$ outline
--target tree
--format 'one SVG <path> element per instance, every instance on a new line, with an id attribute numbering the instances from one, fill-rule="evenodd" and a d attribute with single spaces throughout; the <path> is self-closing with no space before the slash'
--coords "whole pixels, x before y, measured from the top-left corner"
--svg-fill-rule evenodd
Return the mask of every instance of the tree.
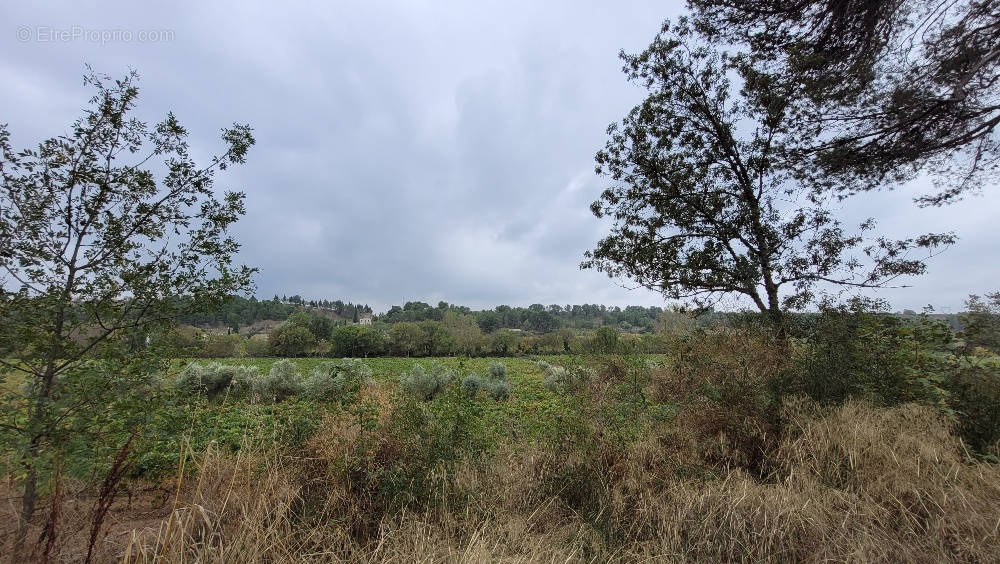
<path id="1" fill-rule="evenodd" d="M 239 245 L 226 231 L 244 212 L 242 193 L 227 192 L 219 198 L 212 189 L 214 172 L 242 162 L 254 141 L 249 126 L 238 124 L 221 132 L 226 151 L 201 168 L 191 159 L 186 132 L 172 113 L 152 128 L 130 115 L 139 94 L 135 71 L 116 81 L 90 71 L 84 82 L 97 91 L 83 117 L 74 122 L 67 134 L 41 142 L 37 149 L 14 153 L 6 125 L 0 129 L 0 360 L 8 370 L 21 373 L 27 381 L 20 391 L 9 391 L 3 402 L 4 437 L 13 443 L 15 463 L 23 467 L 23 491 L 15 545 L 20 553 L 45 478 L 57 479 L 56 463 L 70 439 L 97 449 L 127 447 L 124 437 L 140 432 L 156 387 L 151 382 L 162 368 L 157 351 L 142 348 L 147 335 L 165 329 L 190 308 L 208 310 L 219 306 L 230 293 L 250 290 L 252 269 L 231 263 Z M 162 158 L 162 166 L 150 166 Z"/>
<path id="2" fill-rule="evenodd" d="M 478 323 L 481 330 L 486 333 L 492 333 L 500 327 L 500 318 L 495 312 L 487 310 L 482 312 L 477 315 Z"/>
<path id="3" fill-rule="evenodd" d="M 1000 292 L 994 292 L 985 294 L 985 299 L 978 295 L 970 295 L 966 303 L 966 311 L 959 315 L 963 326 L 962 334 L 966 347 L 971 350 L 980 347 L 1000 354 Z"/>
<path id="4" fill-rule="evenodd" d="M 470 315 L 461 315 L 449 310 L 443 317 L 441 324 L 449 337 L 455 352 L 469 356 L 477 356 L 485 346 L 486 340 L 474 317 Z"/>
<path id="5" fill-rule="evenodd" d="M 365 357 L 380 353 L 382 346 L 382 335 L 370 327 L 354 324 L 336 327 L 333 331 L 331 341 L 332 346 L 331 355 L 339 357 Z"/>
<path id="6" fill-rule="evenodd" d="M 622 347 L 619 338 L 619 333 L 614 327 L 604 326 L 599 328 L 595 331 L 591 341 L 591 351 L 595 353 L 604 354 L 613 354 L 622 352 Z"/>
<path id="7" fill-rule="evenodd" d="M 417 323 L 411 322 L 400 322 L 392 325 L 389 331 L 388 338 L 395 352 L 406 356 L 410 356 L 424 348 L 427 340 L 427 336 L 425 332 Z"/>
<path id="8" fill-rule="evenodd" d="M 1000 145 L 996 136 L 1000 119 L 1000 15 L 995 2 L 979 0 L 928 2 L 921 0 L 690 0 L 699 26 L 714 41 L 739 46 L 747 62 L 786 87 L 796 90 L 797 128 L 803 135 L 804 171 L 813 170 L 815 179 L 832 174 L 864 174 L 870 181 L 865 188 L 880 188 L 886 180 L 903 180 L 923 171 L 935 173 L 943 189 L 918 199 L 923 205 L 949 202 L 977 185 L 1000 165 Z"/>
<path id="9" fill-rule="evenodd" d="M 268 346 L 270 354 L 280 357 L 299 357 L 308 355 L 316 343 L 316 339 L 312 332 L 306 327 L 298 324 L 287 322 L 272 330 L 268 337 Z"/>
<path id="10" fill-rule="evenodd" d="M 878 287 L 900 276 L 923 273 L 926 264 L 906 254 L 914 249 L 930 250 L 954 240 L 950 234 L 927 235 L 897 242 L 881 238 L 866 242 L 862 235 L 875 227 L 871 219 L 861 225 L 858 234 L 849 235 L 826 207 L 822 194 L 801 191 L 795 172 L 800 162 L 786 150 L 790 134 L 789 95 L 776 82 L 773 89 L 745 87 L 734 96 L 731 77 L 736 72 L 746 85 L 764 79 L 739 61 L 715 50 L 683 19 L 674 27 L 668 21 L 648 49 L 637 55 L 622 55 L 627 76 L 651 92 L 620 124 L 609 126 L 609 140 L 596 157 L 597 170 L 616 181 L 591 207 L 596 216 L 613 218 L 612 232 L 587 254 L 582 268 L 595 268 L 612 276 L 624 276 L 674 299 L 687 299 L 703 309 L 726 295 L 747 297 L 779 330 L 783 330 L 785 309 L 801 307 L 814 298 L 814 287 L 818 283 L 857 287 Z M 861 248 L 865 261 L 850 253 Z"/>

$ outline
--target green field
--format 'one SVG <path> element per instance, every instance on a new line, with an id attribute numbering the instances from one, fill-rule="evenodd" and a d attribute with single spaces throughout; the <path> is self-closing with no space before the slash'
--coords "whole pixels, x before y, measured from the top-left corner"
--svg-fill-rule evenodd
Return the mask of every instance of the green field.
<path id="1" fill-rule="evenodd" d="M 377 389 L 402 401 L 410 399 L 398 384 L 402 375 L 419 365 L 428 370 L 436 363 L 453 372 L 456 378 L 454 393 L 442 392 L 441 397 L 420 404 L 433 413 L 435 409 L 470 408 L 478 420 L 476 426 L 484 441 L 483 448 L 494 449 L 505 444 L 558 440 L 567 427 L 579 428 L 585 416 L 599 417 L 594 411 L 597 406 L 576 395 L 559 393 L 546 388 L 538 361 L 571 368 L 587 368 L 597 373 L 612 365 L 636 374 L 667 362 L 663 355 L 594 356 L 561 355 L 540 357 L 480 358 L 377 358 L 359 359 L 372 370 L 368 388 Z M 254 448 L 295 450 L 316 431 L 326 415 L 364 410 L 356 398 L 342 401 L 318 401 L 298 396 L 279 402 L 264 402 L 251 398 L 230 396 L 224 393 L 210 399 L 189 399 L 181 404 L 174 403 L 151 445 L 155 452 L 148 455 L 140 470 L 152 478 L 169 476 L 179 465 L 180 442 L 186 442 L 188 455 L 195 456 L 213 442 L 235 452 L 251 443 Z M 621 398 L 620 412 L 609 415 L 622 434 L 637 435 L 641 425 L 647 423 L 635 410 L 660 418 L 670 412 L 671 406 L 652 403 L 642 394 L 635 395 L 634 385 L 623 379 L 611 392 Z M 460 396 L 458 380 L 470 374 L 485 375 L 493 362 L 505 365 L 511 395 L 504 401 L 495 401 L 480 392 L 473 401 Z M 190 364 L 209 365 L 216 363 L 257 368 L 265 375 L 280 358 L 228 358 L 224 359 L 174 359 L 164 380 L 168 389 L 181 370 Z M 300 380 L 306 378 L 312 370 L 338 360 L 318 358 L 289 359 L 297 366 Z"/>

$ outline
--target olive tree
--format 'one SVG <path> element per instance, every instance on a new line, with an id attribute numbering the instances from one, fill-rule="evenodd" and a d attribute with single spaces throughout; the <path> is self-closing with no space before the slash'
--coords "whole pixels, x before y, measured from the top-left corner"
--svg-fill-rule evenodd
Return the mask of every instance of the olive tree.
<path id="1" fill-rule="evenodd" d="M 789 93 L 779 83 L 759 84 L 769 79 L 716 49 L 683 19 L 674 26 L 668 22 L 650 46 L 638 55 L 622 55 L 627 78 L 645 87 L 650 94 L 619 123 L 609 126 L 609 140 L 596 157 L 597 171 L 615 181 L 591 207 L 595 215 L 612 219 L 611 233 L 588 252 L 582 266 L 633 280 L 672 299 L 685 299 L 702 308 L 725 296 L 737 295 L 749 300 L 779 329 L 783 327 L 785 309 L 801 307 L 815 298 L 817 285 L 878 287 L 902 275 L 922 274 L 925 261 L 910 255 L 915 250 L 928 251 L 953 240 L 951 235 L 926 235 L 902 241 L 870 236 L 875 222 L 865 221 L 850 233 L 832 213 L 824 192 L 805 190 L 799 183 L 797 154 L 787 148 L 798 139 L 791 127 L 796 118 Z"/>
<path id="2" fill-rule="evenodd" d="M 242 162 L 254 141 L 250 127 L 238 124 L 221 131 L 225 150 L 201 167 L 193 161 L 185 130 L 172 113 L 151 127 L 131 115 L 138 97 L 138 76 L 134 71 L 117 80 L 89 71 L 84 82 L 96 91 L 87 110 L 64 134 L 41 142 L 37 148 L 14 152 L 7 125 L 0 126 L 0 360 L 10 376 L 22 379 L 22 386 L 9 386 L 2 405 L 5 454 L 23 487 L 16 544 L 20 551 L 46 481 L 55 479 L 73 448 L 97 457 L 102 447 L 126 448 L 116 442 L 124 436 L 135 438 L 150 411 L 148 401 L 155 396 L 161 357 L 147 346 L 151 333 L 170 327 L 175 318 L 194 309 L 210 310 L 232 293 L 250 289 L 253 269 L 232 263 L 239 246 L 227 230 L 244 212 L 242 192 L 217 193 L 213 188 L 214 172 Z"/>

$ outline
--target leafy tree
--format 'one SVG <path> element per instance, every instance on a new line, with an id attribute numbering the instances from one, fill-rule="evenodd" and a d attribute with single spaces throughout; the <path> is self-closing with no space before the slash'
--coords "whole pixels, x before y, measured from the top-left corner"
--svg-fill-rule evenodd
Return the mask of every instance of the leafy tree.
<path id="1" fill-rule="evenodd" d="M 481 330 L 486 333 L 491 333 L 500 327 L 500 320 L 498 315 L 492 311 L 485 311 L 478 315 L 477 316 L 478 323 Z"/>
<path id="2" fill-rule="evenodd" d="M 501 330 L 494 333 L 491 342 L 491 351 L 495 354 L 506 356 L 516 352 L 521 338 L 518 334 L 508 330 Z"/>
<path id="3" fill-rule="evenodd" d="M 738 71 L 748 85 L 762 79 L 745 66 L 713 48 L 683 19 L 674 27 L 668 21 L 648 49 L 637 55 L 622 55 L 627 76 L 651 92 L 621 123 L 609 127 L 610 139 L 596 157 L 597 170 L 616 181 L 591 207 L 596 216 L 614 219 L 613 231 L 590 252 L 581 267 L 595 268 L 612 276 L 624 276 L 674 299 L 686 299 L 703 308 L 726 295 L 747 298 L 781 330 L 785 309 L 808 304 L 818 283 L 875 288 L 897 277 L 923 273 L 926 264 L 906 254 L 916 248 L 928 250 L 953 240 L 952 235 L 927 235 L 899 242 L 880 238 L 867 242 L 861 235 L 874 227 L 871 219 L 860 226 L 859 234 L 849 235 L 828 210 L 820 194 L 801 192 L 795 171 L 800 162 L 786 150 L 790 118 L 788 98 L 776 83 L 773 90 L 746 88 L 735 93 L 730 77 Z M 862 246 L 866 262 L 850 254 Z"/>
<path id="4" fill-rule="evenodd" d="M 985 299 L 978 295 L 971 295 L 966 302 L 966 312 L 962 313 L 960 317 L 963 327 L 962 335 L 965 341 L 967 348 L 972 349 L 980 347 L 990 350 L 1000 355 L 1000 292 L 986 294 Z"/>
<path id="5" fill-rule="evenodd" d="M 942 204 L 978 185 L 1000 162 L 1000 144 L 997 137 L 1000 111 L 1000 14 L 994 2 L 975 0 L 928 2 L 923 0 L 879 1 L 805 0 L 690 0 L 700 28 L 714 41 L 739 46 L 746 61 L 771 78 L 757 86 L 773 81 L 793 90 L 803 151 L 809 158 L 802 168 L 818 179 L 831 174 L 863 174 L 871 182 L 850 187 L 864 189 L 880 188 L 886 179 L 899 180 L 915 176 L 920 171 L 937 172 L 943 189 L 919 199 L 923 204 Z"/>
<path id="6" fill-rule="evenodd" d="M 168 328 L 180 314 L 218 307 L 229 294 L 250 289 L 252 269 L 231 263 L 240 245 L 227 234 L 228 227 L 244 213 L 242 193 L 227 192 L 220 197 L 213 190 L 214 172 L 242 162 L 254 141 L 249 126 L 239 125 L 221 131 L 226 151 L 201 167 L 192 160 L 185 130 L 171 113 L 152 128 L 130 115 L 139 96 L 135 71 L 116 81 L 90 71 L 84 82 L 96 90 L 88 108 L 64 135 L 41 142 L 37 148 L 14 153 L 6 126 L 0 126 L 0 360 L 8 370 L 22 374 L 27 382 L 19 391 L 7 390 L 2 405 L 4 446 L 13 447 L 23 489 L 15 545 L 20 552 L 45 479 L 52 478 L 70 442 L 92 449 L 95 461 L 110 448 L 126 449 L 146 421 L 156 388 L 152 382 L 162 368 L 160 351 L 142 346 L 148 335 Z"/>
<path id="7" fill-rule="evenodd" d="M 299 311 L 288 317 L 288 323 L 294 324 L 305 328 L 309 330 L 317 340 L 329 338 L 333 327 L 333 321 L 329 318 L 304 311 Z"/>
<path id="8" fill-rule="evenodd" d="M 619 338 L 619 332 L 612 327 L 605 326 L 597 329 L 593 336 L 591 346 L 592 352 L 604 354 L 612 354 L 622 352 L 622 348 Z"/>
<path id="9" fill-rule="evenodd" d="M 411 356 L 420 351 L 425 347 L 427 336 L 423 329 L 418 324 L 411 322 L 394 323 L 389 331 L 388 337 L 393 349 L 397 354 L 401 354 L 407 356 Z"/>
<path id="10" fill-rule="evenodd" d="M 473 316 L 469 315 L 458 314 L 449 310 L 443 317 L 442 326 L 444 330 L 448 335 L 453 345 L 454 352 L 474 357 L 480 353 L 486 342 L 479 325 Z"/>
<path id="11" fill-rule="evenodd" d="M 273 330 L 268 336 L 268 345 L 269 351 L 272 355 L 282 357 L 298 357 L 305 356 L 311 352 L 316 342 L 315 336 L 310 332 L 308 328 L 298 324 L 286 322 Z"/>
<path id="12" fill-rule="evenodd" d="M 383 347 L 383 338 L 382 334 L 366 326 L 352 324 L 340 326 L 333 329 L 331 340 L 332 347 L 331 355 L 339 357 L 364 357 L 379 354 Z"/>
<path id="13" fill-rule="evenodd" d="M 427 320 L 419 323 L 424 335 L 422 354 L 426 356 L 444 356 L 452 354 L 454 347 L 454 343 L 450 335 L 444 328 L 440 322 Z"/>

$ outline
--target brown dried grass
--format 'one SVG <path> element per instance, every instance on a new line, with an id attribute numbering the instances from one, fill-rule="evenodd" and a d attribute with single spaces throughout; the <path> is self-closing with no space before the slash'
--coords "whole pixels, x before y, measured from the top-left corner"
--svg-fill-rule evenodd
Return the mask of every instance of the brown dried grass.
<path id="1" fill-rule="evenodd" d="M 247 456 L 233 459 L 213 454 L 205 459 L 197 495 L 176 510 L 157 531 L 135 532 L 122 560 L 129 562 L 484 562 L 783 561 L 946 561 L 991 562 L 1000 555 L 1000 468 L 971 461 L 944 421 L 929 408 L 910 405 L 879 410 L 857 402 L 828 410 L 800 401 L 785 412 L 791 430 L 771 454 L 770 464 L 781 471 L 766 482 L 735 467 L 712 479 L 678 474 L 689 449 L 669 449 L 673 434 L 654 435 L 617 456 L 614 469 L 580 457 L 564 457 L 533 447 L 504 449 L 490 465 L 463 465 L 444 484 L 438 505 L 418 511 L 382 515 L 371 538 L 359 539 L 348 523 L 369 508 L 344 483 L 326 478 L 324 491 L 302 481 L 302 465 L 330 464 L 323 458 L 343 456 L 342 445 L 351 442 L 350 424 L 324 425 L 310 459 L 294 461 Z M 591 506 L 583 512 L 553 480 L 578 467 L 592 472 Z M 304 496 L 329 495 L 322 518 L 301 514 Z M 563 488 L 580 487 L 568 480 Z M 467 503 L 455 503 L 463 493 Z"/>

